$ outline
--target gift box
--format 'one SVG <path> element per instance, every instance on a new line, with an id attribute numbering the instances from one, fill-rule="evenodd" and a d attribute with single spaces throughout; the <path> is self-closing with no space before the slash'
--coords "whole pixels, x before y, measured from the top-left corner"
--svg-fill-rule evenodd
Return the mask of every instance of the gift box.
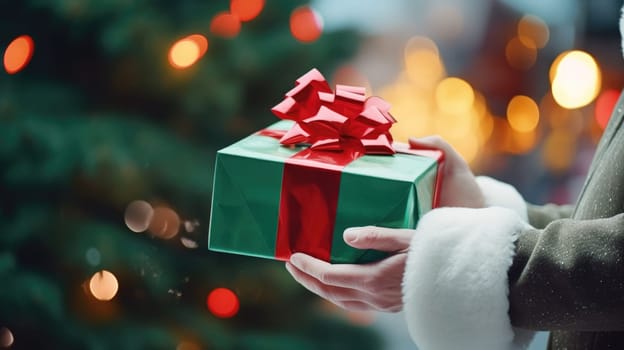
<path id="1" fill-rule="evenodd" d="M 394 228 L 414 228 L 419 217 L 436 205 L 441 179 L 437 170 L 443 163 L 443 152 L 436 150 L 414 150 L 403 144 L 393 143 L 389 130 L 394 120 L 389 112 L 389 104 L 377 97 L 366 97 L 363 88 L 337 85 L 335 94 L 317 70 L 312 70 L 297 80 L 297 84 L 272 111 L 282 120 L 217 152 L 209 233 L 209 250 L 282 260 L 287 260 L 294 252 L 303 252 L 332 263 L 365 263 L 381 259 L 385 254 L 381 252 L 351 248 L 342 240 L 343 231 L 350 227 L 371 225 Z"/>

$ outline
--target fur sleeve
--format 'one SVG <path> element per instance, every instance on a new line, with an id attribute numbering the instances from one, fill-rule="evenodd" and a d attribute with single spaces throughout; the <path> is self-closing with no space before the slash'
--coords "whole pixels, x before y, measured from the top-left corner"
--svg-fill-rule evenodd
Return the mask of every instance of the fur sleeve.
<path id="1" fill-rule="evenodd" d="M 527 206 L 518 192 L 511 186 L 487 177 L 479 177 L 477 181 L 484 194 L 488 208 L 478 209 L 456 208 L 442 208 L 433 210 L 421 218 L 410 245 L 403 284 L 404 308 L 410 334 L 420 350 L 453 349 L 471 349 L 488 350 L 521 349 L 529 343 L 532 334 L 513 329 L 508 313 L 509 303 L 508 271 L 512 263 L 515 252 L 515 243 L 521 233 L 530 226 L 527 222 Z"/>

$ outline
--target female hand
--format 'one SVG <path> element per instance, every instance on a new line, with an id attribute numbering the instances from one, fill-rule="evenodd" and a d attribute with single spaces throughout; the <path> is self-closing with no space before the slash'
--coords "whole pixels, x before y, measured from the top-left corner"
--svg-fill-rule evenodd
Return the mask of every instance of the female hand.
<path id="1" fill-rule="evenodd" d="M 443 182 L 440 195 L 440 207 L 459 207 L 480 208 L 485 206 L 485 201 L 482 193 L 477 183 L 474 175 L 466 162 L 452 146 L 439 136 L 429 136 L 421 138 L 410 138 L 409 143 L 412 148 L 419 149 L 441 149 L 445 154 L 445 161 L 442 170 Z"/>
<path id="2" fill-rule="evenodd" d="M 292 255 L 290 261 L 286 263 L 286 267 L 295 280 L 312 292 L 345 309 L 356 311 L 371 310 L 397 312 L 402 309 L 402 293 L 401 286 L 407 253 L 413 230 L 405 229 L 393 229 L 369 226 L 358 228 L 351 228 L 344 231 L 344 239 L 347 244 L 360 249 L 374 249 L 391 253 L 392 255 L 380 261 L 372 263 L 359 265 L 355 264 L 331 264 L 302 253 L 296 253 Z"/>

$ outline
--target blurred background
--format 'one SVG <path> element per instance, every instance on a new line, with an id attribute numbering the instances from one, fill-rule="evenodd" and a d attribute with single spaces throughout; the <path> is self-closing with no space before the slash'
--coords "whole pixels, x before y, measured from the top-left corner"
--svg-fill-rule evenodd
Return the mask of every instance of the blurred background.
<path id="1" fill-rule="evenodd" d="M 277 120 L 270 111 L 299 76 L 315 66 L 333 83 L 367 86 L 368 93 L 387 99 L 398 122 L 391 131 L 397 140 L 438 133 L 454 145 L 478 174 L 487 174 L 514 184 L 529 202 L 574 202 L 600 137 L 624 83 L 624 73 L 618 26 L 621 2 L 612 0 L 384 0 L 313 0 L 149 1 L 145 0 L 24 0 L 4 3 L 0 15 L 0 52 L 3 58 L 0 83 L 0 348 L 23 349 L 413 349 L 400 314 L 348 313 L 322 301 L 292 281 L 281 262 L 210 252 L 206 249 L 215 151 Z M 540 334 L 534 348 L 544 347 L 544 334 Z"/>

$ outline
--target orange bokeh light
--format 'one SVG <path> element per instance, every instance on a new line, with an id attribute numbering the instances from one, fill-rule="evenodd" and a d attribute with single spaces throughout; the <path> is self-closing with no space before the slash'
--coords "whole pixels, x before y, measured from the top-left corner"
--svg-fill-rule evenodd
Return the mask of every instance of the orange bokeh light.
<path id="1" fill-rule="evenodd" d="M 192 34 L 185 38 L 185 39 L 193 41 L 198 47 L 199 49 L 199 58 L 203 57 L 203 55 L 207 52 L 208 46 L 208 41 L 206 37 L 200 34 Z"/>
<path id="2" fill-rule="evenodd" d="M 308 43 L 316 41 L 322 33 L 323 25 L 322 19 L 318 13 L 308 6 L 297 7 L 291 14 L 290 19 L 290 31 L 294 38 L 302 42 Z"/>
<path id="3" fill-rule="evenodd" d="M 181 69 L 189 67 L 197 62 L 207 50 L 208 44 L 207 39 L 201 35 L 197 34 L 196 35 L 192 35 L 179 40 L 173 44 L 169 52 L 168 58 L 170 63 L 174 68 Z"/>
<path id="4" fill-rule="evenodd" d="M 230 290 L 226 288 L 217 288 L 210 292 L 207 298 L 207 305 L 209 310 L 216 316 L 222 318 L 229 318 L 235 315 L 238 311 L 240 306 L 238 298 L 235 293 Z"/>
<path id="5" fill-rule="evenodd" d="M 34 41 L 29 35 L 21 35 L 13 40 L 7 47 L 4 53 L 4 67 L 7 73 L 14 74 L 22 70 L 30 61 L 34 52 Z"/>
<path id="6" fill-rule="evenodd" d="M 181 222 L 179 217 L 177 213 L 172 209 L 167 207 L 156 207 L 153 211 L 151 222 L 149 224 L 148 230 L 155 236 L 162 239 L 170 239 L 178 234 Z"/>
<path id="7" fill-rule="evenodd" d="M 231 0 L 230 5 L 230 9 L 231 13 L 236 15 L 240 21 L 244 22 L 249 21 L 255 18 L 260 14 L 263 9 L 265 4 L 265 0 Z"/>
<path id="8" fill-rule="evenodd" d="M 232 38 L 236 37 L 239 33 L 241 29 L 241 22 L 237 15 L 232 14 L 228 12 L 220 12 L 213 17 L 210 24 L 210 30 L 214 35 L 219 36 L 225 38 Z"/>
<path id="9" fill-rule="evenodd" d="M 110 272 L 106 270 L 102 270 L 95 273 L 90 280 L 89 285 L 89 289 L 94 297 L 99 300 L 106 301 L 111 300 L 117 293 L 119 285 L 116 277 Z"/>
<path id="10" fill-rule="evenodd" d="M 595 118 L 597 122 L 601 129 L 605 129 L 611 116 L 613 109 L 614 109 L 619 97 L 619 92 L 616 90 L 610 89 L 612 90 L 607 90 L 601 93 L 597 99 L 595 105 Z"/>

